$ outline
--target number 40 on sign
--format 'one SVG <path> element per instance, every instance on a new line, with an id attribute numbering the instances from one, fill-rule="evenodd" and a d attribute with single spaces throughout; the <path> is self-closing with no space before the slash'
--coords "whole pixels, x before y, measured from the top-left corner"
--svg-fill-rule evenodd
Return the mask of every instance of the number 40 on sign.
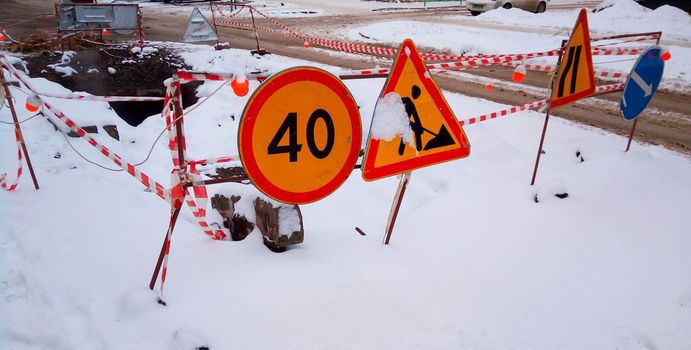
<path id="1" fill-rule="evenodd" d="M 299 204 L 314 202 L 331 194 L 346 180 L 356 163 L 361 146 L 362 128 L 357 106 L 351 94 L 338 78 L 323 70 L 309 67 L 296 67 L 278 73 L 263 83 L 254 93 L 246 106 L 240 123 L 238 144 L 241 160 L 248 176 L 259 190 L 268 196 L 281 202 Z"/>

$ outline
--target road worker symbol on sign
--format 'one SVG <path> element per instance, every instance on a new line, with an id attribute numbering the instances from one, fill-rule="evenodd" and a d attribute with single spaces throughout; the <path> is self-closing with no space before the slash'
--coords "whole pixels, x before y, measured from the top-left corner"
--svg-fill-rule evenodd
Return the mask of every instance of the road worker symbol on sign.
<path id="1" fill-rule="evenodd" d="M 376 107 L 367 148 L 362 167 L 363 179 L 370 181 L 455 159 L 467 157 L 470 151 L 470 143 L 441 92 L 429 73 L 419 53 L 411 40 L 407 38 L 401 46 L 388 79 L 381 93 Z M 394 110 L 393 115 L 404 114 L 407 119 L 407 126 L 404 122 L 398 135 L 390 137 L 379 137 L 380 113 L 389 114 L 388 109 Z"/>
<path id="2" fill-rule="evenodd" d="M 441 128 L 438 133 L 431 131 L 423 126 L 419 115 L 415 106 L 414 100 L 419 98 L 421 91 L 417 85 L 413 85 L 411 92 L 412 99 L 409 97 L 402 97 L 401 99 L 409 118 L 412 118 L 409 123 L 412 130 L 415 136 L 415 147 L 417 151 L 427 150 L 450 145 L 456 143 L 449 133 L 444 124 L 441 125 Z M 422 136 L 425 132 L 429 133 L 435 137 L 428 142 L 423 147 Z M 403 156 L 405 149 L 406 142 L 401 138 L 398 151 L 398 154 Z"/>

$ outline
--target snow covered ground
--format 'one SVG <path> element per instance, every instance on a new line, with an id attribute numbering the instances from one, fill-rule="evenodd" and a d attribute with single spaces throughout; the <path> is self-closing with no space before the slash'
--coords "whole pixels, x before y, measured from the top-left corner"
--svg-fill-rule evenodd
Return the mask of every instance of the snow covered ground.
<path id="1" fill-rule="evenodd" d="M 241 242 L 216 242 L 203 235 L 186 208 L 175 231 L 164 308 L 146 287 L 164 233 L 169 208 L 126 174 L 107 171 L 84 162 L 44 118 L 35 118 L 22 125 L 41 188 L 36 192 L 25 174 L 17 191 L 0 193 L 0 345 L 4 349 L 193 349 L 204 345 L 216 349 L 555 349 L 688 349 L 691 345 L 691 233 L 691 160 L 656 146 L 635 143 L 629 153 L 623 153 L 625 138 L 556 118 L 551 121 L 536 187 L 528 186 L 543 117 L 539 112 L 524 112 L 514 116 L 466 127 L 472 150 L 470 158 L 414 171 L 390 247 L 380 243 L 396 180 L 392 178 L 366 184 L 355 170 L 343 187 L 325 200 L 302 207 L 305 223 L 305 243 L 280 255 L 266 250 L 257 231 Z M 236 98 L 228 87 L 187 116 L 188 147 L 193 158 L 236 154 L 236 130 L 246 98 Z M 112 141 L 101 129 L 98 139 L 129 160 L 141 161 L 165 123 L 154 116 L 137 129 L 126 126 L 103 104 L 49 99 L 82 124 L 98 115 L 100 125 L 109 119 L 120 127 L 121 142 Z M 197 69 L 228 70 L 239 65 L 270 70 L 310 63 L 271 55 L 258 60 L 239 50 L 215 51 L 209 47 L 186 46 L 185 59 Z M 369 126 L 376 98 L 383 83 L 382 79 L 346 82 L 360 106 L 365 131 Z M 446 97 L 459 119 L 503 108 L 497 104 L 446 92 Z M 142 169 L 166 185 L 171 165 L 163 140 Z M 0 125 L 0 165 L 12 178 L 15 153 L 11 127 Z M 114 167 L 82 141 L 71 141 L 86 158 Z M 41 91 L 67 92 L 46 80 L 32 80 Z M 218 85 L 206 84 L 199 91 L 204 96 Z M 217 186 L 212 191 L 233 191 L 235 185 Z M 2 108 L 0 120 L 10 121 L 8 108 Z M 560 200 L 552 194 L 564 192 L 570 197 Z M 25 95 L 13 88 L 21 105 Z M 20 120 L 31 116 L 22 109 Z M 355 233 L 358 225 L 368 236 Z"/>
<path id="2" fill-rule="evenodd" d="M 36 192 L 26 171 L 16 192 L 0 191 L 0 349 L 225 349 L 557 349 L 685 350 L 691 348 L 691 168 L 690 158 L 656 146 L 636 143 L 624 154 L 625 138 L 558 118 L 551 119 L 536 186 L 528 186 L 544 116 L 537 112 L 524 112 L 464 128 L 473 147 L 469 158 L 415 171 L 405 197 L 390 246 L 382 246 L 381 239 L 397 181 L 394 177 L 367 184 L 356 169 L 343 186 L 327 199 L 302 207 L 306 242 L 279 255 L 264 248 L 258 230 L 241 242 L 214 242 L 203 234 L 185 206 L 174 235 L 163 306 L 156 303 L 157 294 L 146 287 L 166 229 L 170 208 L 127 174 L 105 170 L 85 162 L 43 116 L 21 124 L 41 188 Z M 196 159 L 237 154 L 237 127 L 248 96 L 239 98 L 226 86 L 185 117 L 189 155 Z M 156 115 L 135 129 L 120 120 L 105 103 L 46 99 L 82 125 L 98 124 L 100 142 L 133 163 L 143 160 L 165 123 Z M 522 51 L 527 42 L 535 49 L 554 48 L 562 38 L 538 34 L 480 33 L 475 41 L 447 42 L 456 33 L 438 32 L 420 24 L 402 32 L 403 25 L 358 28 L 392 43 L 409 36 L 424 45 L 492 52 Z M 209 46 L 177 45 L 193 69 L 213 71 L 277 70 L 300 65 L 317 66 L 339 74 L 340 69 L 273 55 L 257 59 L 240 50 L 215 51 Z M 360 107 L 365 141 L 377 98 L 384 80 L 345 81 Z M 443 93 L 459 119 L 503 109 L 503 105 L 447 92 Z M 141 170 L 168 186 L 172 167 L 165 141 L 160 140 Z M 0 172 L 14 180 L 17 154 L 12 127 L 0 123 Z M 82 140 L 69 140 L 84 157 L 110 168 L 116 167 Z M 58 94 L 70 92 L 44 79 L 30 80 L 40 91 Z M 254 191 L 246 185 L 211 186 L 211 192 L 232 193 Z M 23 109 L 25 93 L 13 87 L 21 121 L 32 115 Z M 675 48 L 670 71 L 689 72 Z M 101 127 L 116 123 L 120 132 L 120 143 L 109 138 Z M 204 83 L 198 95 L 209 96 L 219 83 Z M 7 106 L 0 109 L 0 122 L 12 120 Z M 565 11 L 571 25 L 576 16 Z M 565 200 L 553 196 L 568 192 Z M 358 235 L 356 225 L 368 235 Z M 251 82 L 250 95 L 258 83 Z"/>
<path id="3" fill-rule="evenodd" d="M 449 17 L 437 23 L 422 21 L 406 21 L 398 20 L 374 23 L 357 27 L 351 27 L 346 33 L 330 33 L 345 39 L 361 41 L 376 44 L 397 45 L 406 37 L 412 38 L 417 45 L 444 50 L 458 54 L 496 54 L 545 51 L 558 48 L 573 27 L 579 10 L 555 10 L 540 14 L 536 14 L 516 9 L 495 9 L 476 17 L 458 16 Z M 666 64 L 662 88 L 687 92 L 691 87 L 691 16 L 679 9 L 667 5 L 651 11 L 630 0 L 605 1 L 603 11 L 587 14 L 592 38 L 620 34 L 662 31 L 662 42 L 672 53 L 673 59 Z M 635 61 L 636 56 L 593 56 L 596 70 L 629 73 Z M 542 64 L 556 64 L 556 57 L 531 59 L 527 63 Z M 624 47 L 641 46 L 634 42 L 619 44 Z M 611 2 L 611 7 L 605 7 Z"/>

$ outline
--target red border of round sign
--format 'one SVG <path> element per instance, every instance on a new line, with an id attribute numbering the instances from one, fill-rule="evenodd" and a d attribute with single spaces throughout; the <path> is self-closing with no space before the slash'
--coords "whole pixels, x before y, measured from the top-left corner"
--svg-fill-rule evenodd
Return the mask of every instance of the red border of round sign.
<path id="1" fill-rule="evenodd" d="M 358 158 L 362 141 L 362 126 L 359 111 L 352 95 L 339 78 L 321 69 L 310 67 L 295 67 L 280 72 L 266 80 L 252 96 L 245 107 L 240 124 L 238 142 L 238 147 L 242 164 L 249 178 L 262 193 L 274 199 L 285 203 L 296 204 L 305 204 L 317 201 L 324 198 L 339 188 L 345 181 L 353 170 Z M 352 131 L 351 149 L 344 165 L 332 180 L 318 189 L 306 192 L 296 192 L 284 190 L 274 185 L 262 174 L 254 157 L 252 146 L 252 132 L 257 121 L 256 117 L 270 96 L 285 85 L 301 81 L 312 81 L 328 87 L 338 95 L 345 106 L 351 121 Z"/>

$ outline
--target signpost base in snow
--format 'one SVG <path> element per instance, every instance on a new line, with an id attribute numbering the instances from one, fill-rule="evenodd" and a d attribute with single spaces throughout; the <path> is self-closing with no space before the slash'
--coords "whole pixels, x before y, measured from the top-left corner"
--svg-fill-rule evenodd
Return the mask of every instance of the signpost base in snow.
<path id="1" fill-rule="evenodd" d="M 634 135 L 638 119 L 636 118 L 633 123 L 631 129 L 627 144 L 625 152 L 627 152 L 629 151 L 633 136 Z"/>
<path id="2" fill-rule="evenodd" d="M 182 206 L 182 202 L 177 205 L 171 207 L 171 216 L 169 226 L 161 248 L 150 282 L 149 287 L 152 291 L 153 290 L 164 259 L 165 254 L 168 249 L 170 235 L 171 235 L 173 230 Z"/>
<path id="3" fill-rule="evenodd" d="M 249 6 L 249 11 L 251 16 L 252 22 L 252 26 L 255 39 L 256 43 L 256 50 L 252 50 L 250 54 L 255 55 L 257 54 L 261 56 L 268 54 L 270 53 L 265 49 L 260 48 L 259 40 L 253 12 L 253 8 Z"/>
<path id="4" fill-rule="evenodd" d="M 412 173 L 412 171 L 403 173 L 400 180 L 399 185 L 394 198 L 391 209 L 386 228 L 386 232 L 384 240 L 384 244 L 388 245 L 390 240 L 395 223 L 402 201 L 404 195 Z"/>
<path id="5" fill-rule="evenodd" d="M 549 118 L 550 114 L 550 110 L 548 109 L 546 113 L 541 137 L 539 145 L 534 168 L 530 185 L 533 186 L 535 182 L 536 178 L 537 171 L 539 166 L 539 162 L 543 151 L 543 146 L 547 128 Z"/>

